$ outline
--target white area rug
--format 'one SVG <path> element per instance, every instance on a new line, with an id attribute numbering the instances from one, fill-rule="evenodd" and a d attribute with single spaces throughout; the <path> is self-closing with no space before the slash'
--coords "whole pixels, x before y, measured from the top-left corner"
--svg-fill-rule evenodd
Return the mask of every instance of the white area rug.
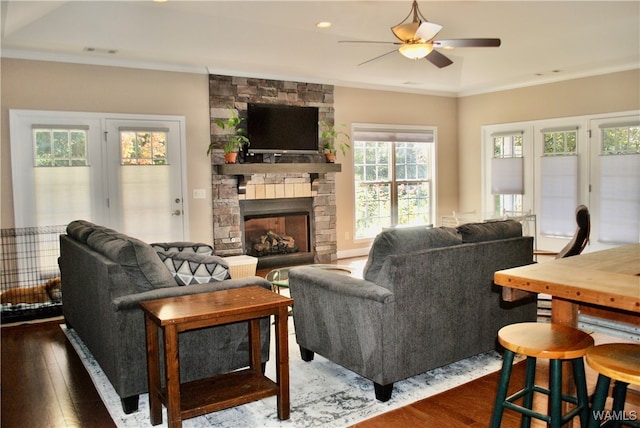
<path id="1" fill-rule="evenodd" d="M 436 394 L 500 369 L 502 360 L 497 352 L 484 353 L 395 383 L 392 398 L 386 403 L 379 402 L 375 398 L 372 382 L 316 354 L 312 362 L 301 361 L 294 333 L 293 324 L 290 317 L 289 325 L 291 418 L 283 422 L 277 418 L 276 397 L 270 397 L 256 402 L 182 421 L 184 427 L 227 427 L 231 428 L 288 427 L 345 427 Z M 110 383 L 88 350 L 73 330 L 61 325 L 62 329 L 80 357 L 116 425 L 123 428 L 136 428 L 149 426 L 148 394 L 141 395 L 138 412 L 127 415 L 123 412 L 120 400 Z M 275 380 L 274 349 L 267 364 L 266 375 Z M 158 426 L 166 427 L 166 410 L 163 405 L 163 424 Z M 272 330 L 272 349 L 275 336 Z"/>

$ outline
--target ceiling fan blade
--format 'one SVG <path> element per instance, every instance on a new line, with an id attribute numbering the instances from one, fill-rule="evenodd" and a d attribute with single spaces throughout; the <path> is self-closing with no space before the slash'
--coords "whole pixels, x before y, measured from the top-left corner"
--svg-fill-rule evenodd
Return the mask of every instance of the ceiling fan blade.
<path id="1" fill-rule="evenodd" d="M 338 41 L 338 43 L 350 43 L 371 44 L 385 44 L 396 45 L 400 45 L 403 43 L 384 41 L 366 41 L 346 40 L 340 40 L 342 41 Z"/>
<path id="2" fill-rule="evenodd" d="M 499 47 L 501 44 L 501 40 L 498 38 L 469 38 L 465 39 L 434 40 L 433 43 L 435 48 L 443 48 L 450 47 L 454 48 L 461 47 Z"/>
<path id="3" fill-rule="evenodd" d="M 388 55 L 394 53 L 398 51 L 395 49 L 393 50 L 388 52 L 373 58 L 359 64 L 357 65 L 360 66 L 372 62 Z"/>
<path id="4" fill-rule="evenodd" d="M 419 27 L 415 34 L 415 38 L 424 40 L 429 41 L 433 39 L 439 32 L 443 28 L 441 25 L 429 22 L 422 22 Z"/>
<path id="5" fill-rule="evenodd" d="M 425 58 L 426 59 L 439 68 L 444 68 L 454 63 L 449 58 L 434 49 L 432 52 L 428 54 Z"/>

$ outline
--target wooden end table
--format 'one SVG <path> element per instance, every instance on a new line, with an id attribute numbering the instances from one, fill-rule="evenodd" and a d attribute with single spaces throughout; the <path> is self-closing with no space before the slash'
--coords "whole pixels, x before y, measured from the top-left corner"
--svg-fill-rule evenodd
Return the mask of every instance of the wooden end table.
<path id="1" fill-rule="evenodd" d="M 151 425 L 162 424 L 162 402 L 167 408 L 169 427 L 182 427 L 182 420 L 246 403 L 277 394 L 277 410 L 279 419 L 284 420 L 290 416 L 287 310 L 294 300 L 257 286 L 248 287 L 141 302 L 140 305 L 145 315 L 150 413 Z M 186 331 L 230 323 L 248 321 L 250 345 L 250 366 L 246 369 L 180 384 L 178 333 Z M 276 354 L 276 383 L 262 374 L 259 319 L 275 314 Z M 158 332 L 163 330 L 166 379 L 163 386 L 161 382 Z"/>

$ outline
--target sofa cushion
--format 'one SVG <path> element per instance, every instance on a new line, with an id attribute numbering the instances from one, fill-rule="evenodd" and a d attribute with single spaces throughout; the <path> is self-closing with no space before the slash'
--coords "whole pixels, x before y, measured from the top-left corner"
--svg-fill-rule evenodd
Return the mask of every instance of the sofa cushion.
<path id="1" fill-rule="evenodd" d="M 67 234 L 76 240 L 81 242 L 86 243 L 89 236 L 95 229 L 96 225 L 92 223 L 85 220 L 75 220 L 68 224 L 66 230 Z"/>
<path id="2" fill-rule="evenodd" d="M 377 235 L 371 248 L 363 273 L 365 279 L 372 282 L 376 282 L 377 277 L 388 255 L 393 255 L 404 254 L 427 249 L 443 247 L 461 244 L 462 240 L 460 236 L 454 228 L 441 227 L 437 228 L 425 227 L 419 227 L 387 229 Z"/>
<path id="3" fill-rule="evenodd" d="M 208 255 L 213 255 L 214 250 L 212 246 L 205 243 L 185 242 L 167 242 L 165 243 L 154 243 L 150 244 L 152 248 L 158 252 L 162 251 L 167 252 L 175 251 L 176 252 L 188 252 L 201 254 Z"/>
<path id="4" fill-rule="evenodd" d="M 177 251 L 165 252 L 157 252 L 160 259 L 174 278 L 177 284 L 181 286 L 195 284 L 199 284 L 217 281 L 222 281 L 231 278 L 228 267 L 223 258 L 217 256 L 200 254 L 189 252 L 175 252 Z"/>
<path id="5" fill-rule="evenodd" d="M 503 239 L 513 238 L 522 236 L 522 227 L 521 223 L 511 220 L 506 220 L 502 221 L 494 221 L 479 223 L 472 223 L 461 225 L 457 229 L 461 236 L 464 243 L 469 243 L 489 241 Z"/>
<path id="6" fill-rule="evenodd" d="M 87 239 L 87 245 L 94 250 L 104 255 L 119 264 L 132 281 L 132 286 L 139 292 L 165 287 L 171 287 L 176 285 L 171 275 L 158 257 L 155 250 L 149 245 L 139 240 L 106 228 L 94 230 Z"/>

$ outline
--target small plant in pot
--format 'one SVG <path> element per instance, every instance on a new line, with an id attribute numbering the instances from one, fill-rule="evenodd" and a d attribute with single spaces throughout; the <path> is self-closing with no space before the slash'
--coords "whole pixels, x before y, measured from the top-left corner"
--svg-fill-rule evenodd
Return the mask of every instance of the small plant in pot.
<path id="1" fill-rule="evenodd" d="M 224 143 L 223 148 L 225 163 L 236 163 L 238 151 L 250 143 L 248 138 L 246 129 L 240 127 L 240 126 L 244 119 L 239 117 L 235 109 L 230 107 L 229 106 L 230 117 L 226 119 L 215 119 L 216 125 L 222 129 L 228 131 L 228 140 Z M 211 142 L 207 151 L 208 156 L 213 149 L 214 143 Z"/>
<path id="2" fill-rule="evenodd" d="M 324 121 L 320 121 L 321 136 L 321 140 L 323 144 L 323 148 L 325 155 L 326 161 L 330 163 L 334 163 L 336 153 L 339 148 L 343 155 L 346 155 L 346 150 L 351 148 L 348 142 L 350 140 L 350 136 L 346 132 L 337 130 L 335 126 Z"/>

